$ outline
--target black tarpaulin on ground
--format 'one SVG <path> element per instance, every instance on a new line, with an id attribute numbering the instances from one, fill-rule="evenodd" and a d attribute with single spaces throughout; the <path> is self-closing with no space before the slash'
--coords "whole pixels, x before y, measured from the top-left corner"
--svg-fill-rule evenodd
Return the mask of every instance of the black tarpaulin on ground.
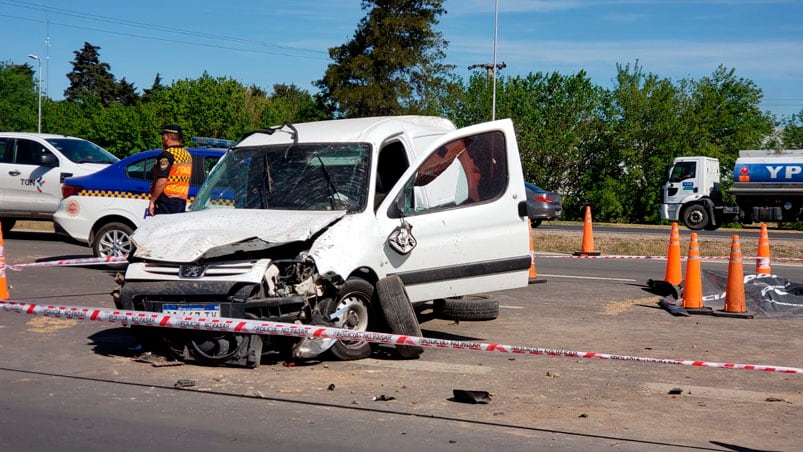
<path id="1" fill-rule="evenodd" d="M 795 283 L 777 275 L 753 274 L 744 275 L 745 305 L 747 314 L 757 318 L 791 318 L 803 316 L 803 284 Z M 725 292 L 727 285 L 727 272 L 708 270 L 702 270 L 702 277 L 703 311 L 695 311 L 687 310 L 682 307 L 683 283 L 658 303 L 673 315 L 705 314 L 707 310 L 711 313 L 723 311 L 725 302 Z M 655 288 L 655 281 L 649 281 L 650 286 Z M 663 295 L 667 293 L 665 285 Z"/>

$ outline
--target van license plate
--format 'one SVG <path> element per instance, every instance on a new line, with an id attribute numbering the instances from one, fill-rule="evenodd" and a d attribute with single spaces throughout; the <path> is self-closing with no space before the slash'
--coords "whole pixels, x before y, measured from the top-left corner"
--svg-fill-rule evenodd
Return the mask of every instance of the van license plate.
<path id="1" fill-rule="evenodd" d="M 220 310 L 220 305 L 216 304 L 162 304 L 162 311 L 164 314 L 173 315 L 181 317 L 214 318 L 221 317 Z"/>

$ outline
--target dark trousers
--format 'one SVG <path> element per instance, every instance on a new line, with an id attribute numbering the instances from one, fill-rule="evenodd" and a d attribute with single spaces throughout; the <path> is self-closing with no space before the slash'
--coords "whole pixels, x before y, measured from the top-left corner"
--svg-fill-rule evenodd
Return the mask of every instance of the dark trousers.
<path id="1" fill-rule="evenodd" d="M 154 215 L 180 213 L 186 211 L 186 200 L 179 198 L 172 198 L 162 195 L 157 200 L 155 204 Z"/>

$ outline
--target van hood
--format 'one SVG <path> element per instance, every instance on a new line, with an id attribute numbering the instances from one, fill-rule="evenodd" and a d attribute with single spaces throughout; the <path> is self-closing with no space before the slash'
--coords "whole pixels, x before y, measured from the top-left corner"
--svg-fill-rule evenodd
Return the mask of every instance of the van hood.
<path id="1" fill-rule="evenodd" d="M 314 235 L 345 215 L 347 211 L 307 211 L 224 209 L 208 209 L 199 211 L 149 217 L 137 228 L 131 238 L 136 247 L 135 257 L 148 260 L 179 263 L 190 263 L 202 258 L 208 259 L 240 252 L 259 251 L 292 242 L 306 241 Z"/>

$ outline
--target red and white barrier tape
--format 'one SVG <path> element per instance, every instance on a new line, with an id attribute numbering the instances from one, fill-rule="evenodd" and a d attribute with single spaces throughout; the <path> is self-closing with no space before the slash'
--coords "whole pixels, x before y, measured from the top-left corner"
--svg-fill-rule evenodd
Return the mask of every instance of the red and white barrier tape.
<path id="1" fill-rule="evenodd" d="M 40 267 L 63 266 L 75 266 L 98 265 L 102 265 L 114 263 L 127 263 L 127 256 L 110 256 L 108 257 L 80 258 L 74 259 L 65 259 L 49 261 L 44 261 L 12 265 L 7 265 L 7 268 L 18 271 L 25 267 Z"/>
<path id="2" fill-rule="evenodd" d="M 767 365 L 724 363 L 688 360 L 641 357 L 600 353 L 549 349 L 543 348 L 439 339 L 371 332 L 365 332 L 310 325 L 302 325 L 254 320 L 227 318 L 210 318 L 178 317 L 160 313 L 137 311 L 124 311 L 92 307 L 49 305 L 45 305 L 8 301 L 0 301 L 0 307 L 6 311 L 39 316 L 146 326 L 235 333 L 303 337 L 328 338 L 343 340 L 358 340 L 393 345 L 414 345 L 433 348 L 442 348 L 527 355 L 537 355 L 631 361 L 715 368 L 753 370 L 792 374 L 803 374 L 803 368 Z"/>

